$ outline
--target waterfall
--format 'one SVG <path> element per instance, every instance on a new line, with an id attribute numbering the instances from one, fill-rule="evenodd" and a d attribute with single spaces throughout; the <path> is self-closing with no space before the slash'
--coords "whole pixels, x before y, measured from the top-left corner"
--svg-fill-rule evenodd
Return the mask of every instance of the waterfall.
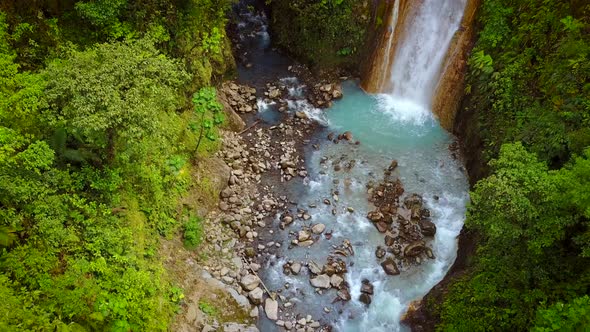
<path id="1" fill-rule="evenodd" d="M 391 90 L 386 92 L 395 98 L 408 100 L 418 104 L 423 107 L 429 108 L 440 73 L 441 66 L 455 32 L 459 29 L 466 0 L 425 0 L 420 4 L 415 17 L 406 23 L 403 39 L 396 50 L 394 61 L 390 74 Z"/>
<path id="2" fill-rule="evenodd" d="M 385 27 L 378 44 L 378 48 L 374 52 L 371 67 L 364 79 L 363 86 L 367 91 L 380 93 L 381 105 L 382 110 L 390 114 L 398 120 L 420 122 L 431 117 L 432 102 L 441 74 L 441 69 L 453 37 L 460 27 L 467 0 L 426 0 L 409 2 L 401 0 L 394 0 L 393 5 L 389 5 L 389 25 Z"/>

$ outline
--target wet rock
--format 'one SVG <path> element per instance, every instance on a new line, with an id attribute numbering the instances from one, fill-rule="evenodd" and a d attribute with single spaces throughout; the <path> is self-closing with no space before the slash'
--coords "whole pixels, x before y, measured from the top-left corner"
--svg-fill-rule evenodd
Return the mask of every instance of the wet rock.
<path id="1" fill-rule="evenodd" d="M 316 274 L 314 275 L 318 275 L 320 274 L 322 270 L 319 266 L 318 264 L 313 261 L 309 261 L 311 262 L 308 262 L 308 267 L 311 273 Z"/>
<path id="2" fill-rule="evenodd" d="M 306 113 L 302 111 L 298 111 L 295 113 L 295 117 L 299 119 L 308 119 L 308 117 Z"/>
<path id="3" fill-rule="evenodd" d="M 326 228 L 326 226 L 324 224 L 320 223 L 313 226 L 312 227 L 312 232 L 315 234 L 319 234 L 323 233 Z"/>
<path id="4" fill-rule="evenodd" d="M 244 290 L 249 291 L 251 291 L 255 289 L 260 283 L 260 279 L 256 276 L 252 274 L 249 274 L 241 278 L 240 284 Z"/>
<path id="5" fill-rule="evenodd" d="M 301 269 L 301 264 L 296 262 L 296 263 L 291 264 L 290 267 L 291 272 L 296 275 L 300 273 Z"/>
<path id="6" fill-rule="evenodd" d="M 275 321 L 278 320 L 278 303 L 277 301 L 270 298 L 265 299 L 265 305 L 264 309 L 268 319 Z"/>
<path id="7" fill-rule="evenodd" d="M 378 222 L 384 219 L 384 214 L 378 211 L 373 211 L 368 213 L 367 217 L 370 221 L 374 222 Z"/>
<path id="8" fill-rule="evenodd" d="M 341 288 L 340 287 L 344 281 L 344 279 L 338 275 L 336 274 L 335 274 L 330 277 L 330 283 L 333 287 L 337 288 Z"/>
<path id="9" fill-rule="evenodd" d="M 388 168 L 389 171 L 393 171 L 398 167 L 398 163 L 397 160 L 393 160 Z"/>
<path id="10" fill-rule="evenodd" d="M 414 257 L 420 255 L 425 249 L 425 242 L 423 241 L 416 241 L 406 246 L 404 250 L 404 255 L 407 257 Z"/>
<path id="11" fill-rule="evenodd" d="M 321 288 L 326 289 L 330 288 L 330 278 L 329 276 L 325 274 L 321 274 L 314 278 L 310 279 L 310 284 L 316 288 Z"/>
<path id="12" fill-rule="evenodd" d="M 350 292 L 348 291 L 349 290 L 345 288 L 343 289 L 338 290 L 337 294 L 337 298 L 336 300 L 346 301 L 350 301 L 351 297 Z"/>
<path id="13" fill-rule="evenodd" d="M 389 225 L 386 223 L 381 221 L 381 222 L 374 223 L 377 229 L 380 233 L 384 233 L 388 231 L 389 229 Z"/>
<path id="14" fill-rule="evenodd" d="M 383 247 L 379 246 L 378 246 L 375 252 L 376 257 L 379 259 L 383 258 L 386 254 L 386 250 Z"/>
<path id="15" fill-rule="evenodd" d="M 353 140 L 353 136 L 351 132 L 349 131 L 347 131 L 342 134 L 342 138 L 350 142 Z"/>
<path id="16" fill-rule="evenodd" d="M 365 293 L 361 293 L 359 297 L 359 301 L 363 303 L 368 306 L 371 302 L 371 297 L 370 295 Z"/>
<path id="17" fill-rule="evenodd" d="M 298 246 L 303 247 L 308 247 L 312 245 L 313 245 L 314 241 L 310 239 L 311 240 L 302 241 L 298 243 Z"/>
<path id="18" fill-rule="evenodd" d="M 252 318 L 258 318 L 259 316 L 259 310 L 257 306 L 254 306 L 250 312 L 249 315 Z"/>
<path id="19" fill-rule="evenodd" d="M 384 241 L 386 246 L 391 247 L 395 242 L 395 238 L 393 234 L 389 233 L 388 232 L 385 236 Z"/>
<path id="20" fill-rule="evenodd" d="M 292 216 L 287 215 L 282 218 L 282 223 L 283 227 L 286 226 L 287 226 L 294 222 L 292 221 L 294 220 Z"/>
<path id="21" fill-rule="evenodd" d="M 386 274 L 391 275 L 399 275 L 400 273 L 399 269 L 398 269 L 397 265 L 393 259 L 394 258 L 388 257 L 385 261 L 381 263 L 381 265 Z"/>
<path id="22" fill-rule="evenodd" d="M 303 242 L 309 240 L 311 236 L 311 235 L 308 231 L 304 230 L 300 231 L 299 230 L 298 236 L 298 240 L 299 242 Z"/>
<path id="23" fill-rule="evenodd" d="M 423 200 L 421 196 L 417 194 L 412 194 L 405 199 L 404 202 L 405 207 L 411 210 L 416 207 L 421 208 L 423 204 Z"/>
<path id="24" fill-rule="evenodd" d="M 366 279 L 364 279 L 363 281 L 362 279 L 361 292 L 361 293 L 365 293 L 371 295 L 375 294 L 374 293 L 374 288 L 370 281 Z"/>
<path id="25" fill-rule="evenodd" d="M 434 253 L 433 255 L 432 249 L 431 249 L 427 247 L 425 250 L 425 253 L 428 258 L 433 259 L 435 258 Z"/>
<path id="26" fill-rule="evenodd" d="M 423 219 L 419 221 L 419 225 L 421 230 L 421 233 L 425 236 L 429 237 L 433 237 L 436 233 L 436 225 L 429 219 Z"/>

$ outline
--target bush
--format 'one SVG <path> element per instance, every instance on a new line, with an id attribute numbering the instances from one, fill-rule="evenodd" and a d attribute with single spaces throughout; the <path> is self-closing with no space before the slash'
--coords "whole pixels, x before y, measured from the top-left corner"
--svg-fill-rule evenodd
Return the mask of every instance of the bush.
<path id="1" fill-rule="evenodd" d="M 203 233 L 202 218 L 190 216 L 184 226 L 184 236 L 183 234 L 184 241 L 184 245 L 189 249 L 194 249 L 198 247 L 202 243 L 203 237 Z"/>

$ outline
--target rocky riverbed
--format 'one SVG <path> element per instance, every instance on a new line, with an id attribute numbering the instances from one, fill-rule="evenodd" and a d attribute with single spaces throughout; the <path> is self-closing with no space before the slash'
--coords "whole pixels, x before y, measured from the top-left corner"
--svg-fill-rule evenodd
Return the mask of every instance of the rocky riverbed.
<path id="1" fill-rule="evenodd" d="M 466 192 L 463 172 L 458 165 L 455 143 L 427 119 L 421 118 L 412 123 L 387 109 L 379 109 L 379 100 L 361 93 L 348 82 L 342 83 L 349 77 L 327 76 L 318 79 L 304 66 L 292 63 L 270 49 L 263 13 L 243 12 L 234 37 L 236 57 L 241 62 L 238 81 L 225 81 L 218 91 L 232 131 L 223 132 L 221 149 L 212 161 L 204 162 L 203 169 L 218 174 L 214 183 L 219 200 L 205 218 L 206 239 L 197 252 L 184 258 L 171 255 L 170 268 L 184 267 L 186 276 L 182 283 L 188 291 L 176 330 L 231 331 L 357 331 L 362 326 L 374 326 L 377 331 L 399 330 L 399 317 L 411 301 L 425 293 L 444 273 L 454 258 L 454 238 L 461 227 Z M 354 95 L 340 104 L 356 110 L 352 119 L 327 116 L 346 92 L 345 84 Z M 204 288 L 211 295 L 225 315 L 205 315 L 201 299 Z"/>

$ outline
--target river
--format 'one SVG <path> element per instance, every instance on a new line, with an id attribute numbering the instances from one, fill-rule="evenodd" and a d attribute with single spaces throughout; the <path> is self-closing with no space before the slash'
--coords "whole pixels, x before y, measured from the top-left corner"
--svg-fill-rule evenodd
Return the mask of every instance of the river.
<path id="1" fill-rule="evenodd" d="M 456 258 L 458 235 L 463 225 L 468 198 L 468 182 L 458 153 L 448 149 L 455 139 L 440 126 L 429 107 L 440 67 L 453 34 L 459 27 L 464 0 L 425 0 L 406 32 L 414 36 L 405 40 L 397 51 L 390 75 L 390 90 L 380 94 L 366 94 L 355 80 L 343 81 L 344 97 L 327 110 L 316 109 L 305 101 L 305 87 L 285 69 L 291 62 L 272 50 L 263 14 L 241 13 L 245 21 L 238 27 L 247 32 L 252 46 L 248 68 L 240 66 L 240 81 L 260 87 L 270 77 L 278 79 L 291 87 L 289 95 L 289 112 L 304 111 L 324 126 L 312 140 L 320 143 L 314 148 L 310 145 L 306 152 L 306 165 L 310 175 L 297 186 L 299 207 L 309 207 L 310 220 L 275 234 L 275 242 L 290 243 L 289 231 L 297 231 L 300 227 L 323 223 L 332 234 L 332 239 L 319 241 L 309 248 L 295 246 L 290 250 L 286 244 L 265 267 L 261 276 L 270 289 L 282 289 L 281 295 L 294 304 L 293 312 L 331 324 L 338 331 L 363 331 L 368 332 L 403 331 L 408 329 L 400 324 L 400 318 L 412 301 L 422 297 L 443 278 Z M 374 208 L 368 200 L 366 183 L 382 181 L 384 171 L 394 159 L 399 165 L 393 175 L 402 181 L 406 195 L 416 193 L 421 195 L 437 228 L 436 236 L 428 241 L 435 257 L 417 265 L 400 266 L 401 274 L 396 276 L 385 275 L 375 254 L 377 246 L 383 245 L 383 236 L 365 216 Z M 332 303 L 336 296 L 334 290 L 329 290 L 320 295 L 311 287 L 307 271 L 297 275 L 284 275 L 282 265 L 288 261 L 325 263 L 329 252 L 344 240 L 351 240 L 355 255 L 347 257 L 348 269 L 346 280 L 350 287 L 351 301 Z M 368 306 L 359 301 L 362 279 L 368 279 L 374 286 L 373 302 Z M 330 133 L 341 133 L 349 130 L 360 144 L 334 143 L 324 138 Z M 260 98 L 258 116 L 270 122 L 277 118 L 277 110 Z M 274 323 L 262 317 L 259 323 L 261 331 L 279 330 Z M 335 170 L 335 164 L 347 164 L 353 160 L 355 166 L 346 171 Z M 277 226 L 281 217 L 277 215 L 274 221 Z M 327 199 L 331 201 L 330 206 L 323 203 Z"/>

